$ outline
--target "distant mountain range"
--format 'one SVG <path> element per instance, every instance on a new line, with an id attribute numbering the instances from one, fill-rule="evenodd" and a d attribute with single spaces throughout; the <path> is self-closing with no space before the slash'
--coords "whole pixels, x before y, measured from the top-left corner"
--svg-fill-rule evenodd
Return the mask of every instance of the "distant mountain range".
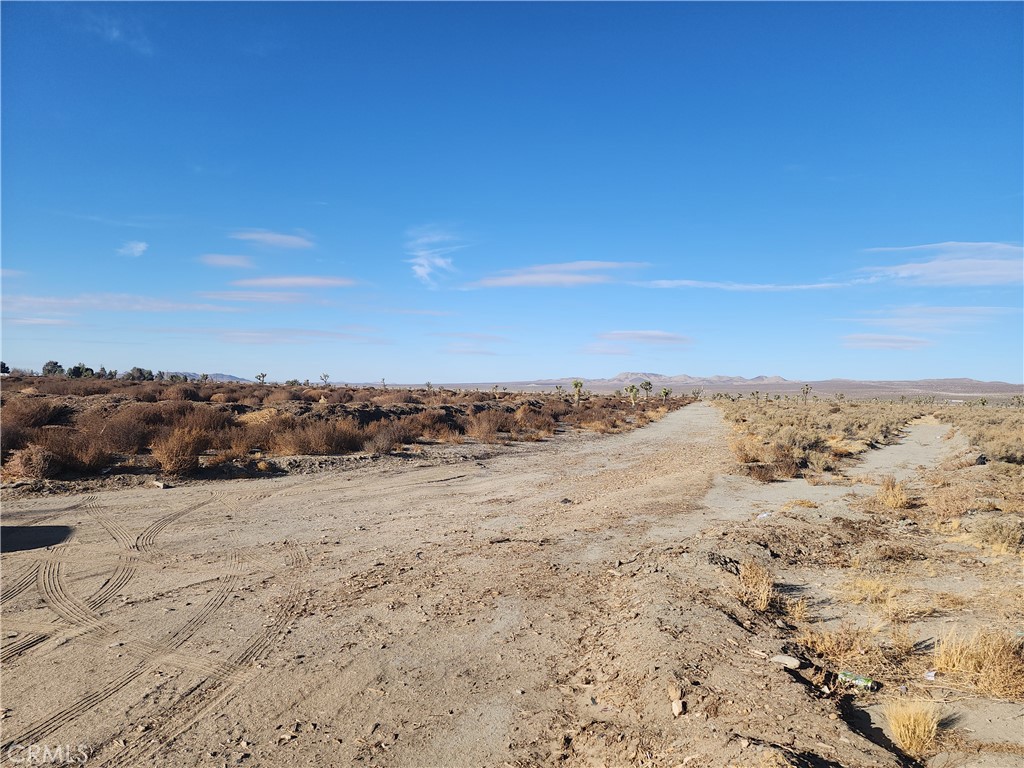
<path id="1" fill-rule="evenodd" d="M 874 381 L 864 380 L 835 379 L 812 381 L 789 380 L 779 376 L 757 376 L 752 378 L 719 375 L 706 377 L 697 377 L 684 374 L 668 375 L 649 372 L 622 372 L 610 378 L 583 379 L 584 388 L 596 392 L 611 392 L 633 384 L 650 381 L 658 392 L 663 386 L 673 389 L 675 394 L 688 394 L 695 389 L 702 389 L 707 392 L 748 393 L 757 390 L 763 393 L 782 394 L 797 394 L 805 384 L 811 385 L 813 394 L 829 395 L 841 392 L 853 397 L 934 396 L 942 398 L 975 397 L 998 397 L 1024 393 L 1024 385 L 994 381 L 980 381 L 968 378 Z M 520 391 L 549 390 L 559 385 L 569 390 L 575 377 L 526 381 L 498 382 L 498 386 Z M 465 388 L 491 388 L 495 382 L 451 384 Z"/>

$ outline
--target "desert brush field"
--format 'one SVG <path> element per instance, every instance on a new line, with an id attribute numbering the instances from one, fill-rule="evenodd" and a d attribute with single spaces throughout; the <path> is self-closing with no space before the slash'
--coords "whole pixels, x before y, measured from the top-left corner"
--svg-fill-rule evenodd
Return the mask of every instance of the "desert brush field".
<path id="1" fill-rule="evenodd" d="M 814 766 L 1024 766 L 1024 472 L 1024 410 L 1008 403 L 943 405 L 927 399 L 887 401 L 617 393 L 420 390 L 223 384 L 91 383 L 34 377 L 5 380 L 3 393 L 2 728 L 0 763 L 16 765 L 33 749 L 67 747 L 91 766 Z"/>

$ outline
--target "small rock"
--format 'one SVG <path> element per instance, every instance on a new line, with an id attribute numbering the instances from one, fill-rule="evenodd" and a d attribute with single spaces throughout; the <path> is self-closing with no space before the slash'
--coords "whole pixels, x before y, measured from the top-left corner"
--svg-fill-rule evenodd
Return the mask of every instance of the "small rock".
<path id="1" fill-rule="evenodd" d="M 169 487 L 169 484 L 163 481 L 154 480 L 152 483 L 153 486 L 159 489 L 164 489 Z"/>
<path id="2" fill-rule="evenodd" d="M 667 690 L 668 696 L 670 701 L 682 700 L 682 690 L 680 686 L 676 683 L 668 684 Z"/>
<path id="3" fill-rule="evenodd" d="M 789 669 L 799 669 L 803 666 L 803 662 L 799 659 L 789 655 L 781 654 L 772 657 L 770 661 L 781 665 Z"/>
<path id="4" fill-rule="evenodd" d="M 682 715 L 685 711 L 685 704 L 681 699 L 677 699 L 672 702 L 672 707 L 673 717 L 677 718 Z"/>

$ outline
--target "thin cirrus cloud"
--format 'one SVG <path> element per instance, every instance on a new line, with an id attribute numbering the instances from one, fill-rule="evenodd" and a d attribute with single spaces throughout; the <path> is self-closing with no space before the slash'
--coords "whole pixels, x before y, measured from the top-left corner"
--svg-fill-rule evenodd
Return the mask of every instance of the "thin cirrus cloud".
<path id="1" fill-rule="evenodd" d="M 1018 245 L 996 242 L 952 242 L 947 242 L 910 246 L 870 248 L 867 253 L 924 254 L 926 258 L 920 261 L 910 261 L 892 265 L 863 267 L 860 271 L 869 275 L 874 280 L 897 280 L 924 286 L 941 287 L 966 287 L 1012 285 L 1024 282 L 1024 248 Z"/>
<path id="2" fill-rule="evenodd" d="M 1021 310 L 1008 307 L 982 306 L 913 306 L 894 307 L 870 311 L 865 316 L 854 319 L 854 323 L 914 333 L 949 332 L 986 323 L 994 319 Z"/>
<path id="3" fill-rule="evenodd" d="M 52 327 L 69 326 L 74 323 L 66 319 L 58 318 L 28 317 L 15 318 L 8 319 L 5 321 L 13 325 L 26 326 L 47 326 Z"/>
<path id="4" fill-rule="evenodd" d="M 202 304 L 181 302 L 148 296 L 129 294 L 95 293 L 68 297 L 54 297 L 21 295 L 9 297 L 5 301 L 5 309 L 14 312 L 36 312 L 65 313 L 77 311 L 92 310 L 123 312 L 157 312 L 202 311 L 225 312 L 236 311 L 231 308 L 212 304 Z"/>
<path id="5" fill-rule="evenodd" d="M 613 282 L 613 276 L 607 273 L 617 270 L 642 268 L 649 265 L 642 262 L 623 262 L 582 260 L 578 261 L 537 265 L 514 270 L 509 270 L 497 275 L 488 276 L 466 286 L 468 288 L 535 287 L 571 287 Z"/>
<path id="6" fill-rule="evenodd" d="M 834 282 L 822 282 L 798 284 L 754 283 L 742 283 L 727 281 L 708 281 L 684 279 L 651 280 L 641 284 L 648 287 L 659 288 L 698 288 L 742 292 L 779 292 L 821 290 L 844 287 L 850 283 Z"/>
<path id="7" fill-rule="evenodd" d="M 277 277 L 255 278 L 232 281 L 232 285 L 240 287 L 290 288 L 348 287 L 354 285 L 355 281 L 349 278 L 322 276 L 281 276 Z"/>
<path id="8" fill-rule="evenodd" d="M 199 256 L 199 261 L 208 266 L 222 268 L 250 269 L 254 267 L 253 263 L 249 257 L 244 255 L 234 255 L 226 254 L 210 253 Z"/>
<path id="9" fill-rule="evenodd" d="M 843 337 L 843 346 L 852 349 L 866 349 L 910 351 L 930 346 L 932 342 L 923 338 L 878 334 L 851 334 Z"/>
<path id="10" fill-rule="evenodd" d="M 313 240 L 305 234 L 301 233 L 296 235 L 275 232 L 264 229 L 248 229 L 234 232 L 229 235 L 230 238 L 254 243 L 268 247 L 283 249 L 301 249 L 312 248 L 314 244 Z"/>
<path id="11" fill-rule="evenodd" d="M 627 342 L 662 345 L 683 345 L 692 343 L 692 339 L 686 336 L 661 330 L 619 330 L 598 334 L 598 338 L 606 341 L 619 342 Z"/>
<path id="12" fill-rule="evenodd" d="M 217 291 L 215 292 L 202 292 L 197 295 L 204 298 L 217 301 L 226 301 L 250 303 L 274 303 L 295 304 L 309 301 L 307 294 L 295 292 L 275 291 Z"/>
<path id="13" fill-rule="evenodd" d="M 466 247 L 459 237 L 449 232 L 431 227 L 410 230 L 405 246 L 406 254 L 411 257 L 405 261 L 411 265 L 413 275 L 421 282 L 430 287 L 435 287 L 442 273 L 451 273 L 457 271 L 449 254 Z"/>
<path id="14" fill-rule="evenodd" d="M 143 255 L 149 247 L 148 243 L 141 241 L 127 241 L 116 251 L 120 255 L 137 258 Z"/>
<path id="15" fill-rule="evenodd" d="M 91 13 L 86 16 L 86 28 L 91 32 L 111 44 L 124 46 L 136 53 L 143 56 L 151 56 L 156 52 L 144 28 L 136 21 L 106 13 Z"/>
<path id="16" fill-rule="evenodd" d="M 436 332 L 429 334 L 433 336 L 458 339 L 475 342 L 486 342 L 507 343 L 509 339 L 502 336 L 478 333 L 470 332 Z"/>

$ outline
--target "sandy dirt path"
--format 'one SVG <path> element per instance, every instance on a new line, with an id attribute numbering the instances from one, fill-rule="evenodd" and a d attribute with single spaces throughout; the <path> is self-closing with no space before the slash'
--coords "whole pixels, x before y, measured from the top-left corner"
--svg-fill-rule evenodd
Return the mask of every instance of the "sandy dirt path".
<path id="1" fill-rule="evenodd" d="M 798 679 L 763 660 L 783 645 L 774 623 L 739 606 L 729 591 L 735 578 L 710 562 L 727 530 L 756 518 L 756 483 L 716 474 L 730 466 L 726 428 L 715 408 L 698 403 L 641 430 L 618 436 L 571 435 L 478 460 L 387 462 L 317 475 L 12 502 L 4 506 L 4 525 L 69 526 L 73 533 L 56 546 L 5 553 L 3 560 L 3 744 L 87 744 L 93 766 L 335 765 L 448 766 L 573 764 L 593 765 L 720 765 L 778 747 L 793 759 L 828 758 L 814 765 L 897 765 L 879 735 L 852 729 Z M 775 485 L 792 496 L 822 493 L 837 503 L 849 489 L 815 488 Z M 673 698 L 685 701 L 685 714 L 673 717 Z"/>

